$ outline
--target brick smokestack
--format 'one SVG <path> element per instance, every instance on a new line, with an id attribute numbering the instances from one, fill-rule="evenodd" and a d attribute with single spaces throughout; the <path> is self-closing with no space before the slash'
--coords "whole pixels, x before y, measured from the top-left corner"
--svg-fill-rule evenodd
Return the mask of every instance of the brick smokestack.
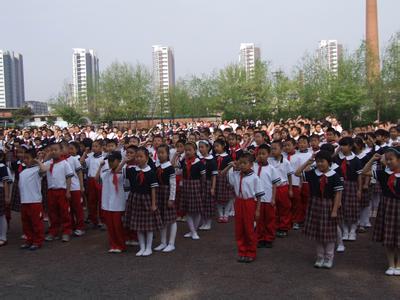
<path id="1" fill-rule="evenodd" d="M 380 75 L 380 67 L 379 48 L 378 25 L 378 15 L 377 0 L 366 0 L 366 32 L 367 62 L 367 71 L 368 81 L 371 82 L 375 81 Z"/>

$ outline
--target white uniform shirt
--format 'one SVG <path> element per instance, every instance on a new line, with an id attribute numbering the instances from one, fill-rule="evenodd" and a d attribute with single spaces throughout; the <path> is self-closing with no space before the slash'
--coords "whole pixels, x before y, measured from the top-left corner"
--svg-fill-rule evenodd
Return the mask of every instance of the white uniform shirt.
<path id="1" fill-rule="evenodd" d="M 272 201 L 273 187 L 274 184 L 279 184 L 281 180 L 278 171 L 272 166 L 271 165 L 261 166 L 257 163 L 253 163 L 253 170 L 259 177 L 261 181 L 262 187 L 265 193 L 261 198 L 261 202 L 266 203 L 271 203 Z"/>
<path id="2" fill-rule="evenodd" d="M 79 160 L 80 157 L 77 155 L 75 156 L 70 156 L 66 159 L 69 164 L 73 173 L 73 177 L 71 179 L 71 191 L 80 191 L 80 183 L 78 174 L 82 169 L 82 167 Z"/>
<path id="3" fill-rule="evenodd" d="M 85 158 L 85 162 L 86 164 L 88 177 L 95 177 L 99 167 L 104 158 L 103 154 L 99 156 L 95 156 L 94 153 L 90 153 L 86 159 Z"/>
<path id="4" fill-rule="evenodd" d="M 38 203 L 42 203 L 42 194 L 41 190 L 42 184 L 42 178 L 39 166 L 35 165 L 30 167 L 25 168 L 19 175 L 19 180 L 18 185 L 20 193 L 21 204 Z"/>
<path id="5" fill-rule="evenodd" d="M 102 201 L 101 205 L 103 210 L 110 211 L 118 212 L 125 211 L 125 203 L 126 203 L 124 191 L 124 177 L 121 171 L 116 174 L 118 178 L 117 189 L 113 182 L 113 174 L 111 169 L 107 169 L 102 171 L 100 176 L 102 181 Z"/>
<path id="6" fill-rule="evenodd" d="M 291 166 L 294 172 L 302 166 L 312 157 L 312 153 L 311 151 L 303 152 L 298 151 L 291 157 L 290 164 L 291 162 Z M 301 177 L 295 176 L 293 173 L 292 178 L 292 185 L 295 186 L 300 186 L 301 182 Z"/>
<path id="7" fill-rule="evenodd" d="M 279 175 L 281 179 L 281 182 L 277 185 L 280 186 L 287 185 L 288 183 L 288 176 L 294 174 L 294 171 L 289 161 L 282 156 L 283 157 L 279 160 L 274 159 L 276 158 L 270 157 L 268 159 L 268 163 L 273 166 L 277 170 Z"/>
<path id="8" fill-rule="evenodd" d="M 52 172 L 50 172 L 50 169 L 53 162 L 53 159 L 52 159 L 48 161 L 43 164 L 48 167 L 47 174 L 48 189 L 66 189 L 67 185 L 66 184 L 66 179 L 69 178 L 73 177 L 73 172 L 69 164 L 66 160 L 62 160 L 54 164 Z"/>
<path id="9" fill-rule="evenodd" d="M 228 173 L 228 180 L 230 184 L 234 187 L 235 195 L 240 198 L 245 199 L 252 199 L 256 200 L 257 197 L 262 197 L 265 193 L 263 189 L 261 181 L 257 175 L 253 171 L 248 174 L 244 175 L 241 181 L 241 172 L 230 169 Z"/>

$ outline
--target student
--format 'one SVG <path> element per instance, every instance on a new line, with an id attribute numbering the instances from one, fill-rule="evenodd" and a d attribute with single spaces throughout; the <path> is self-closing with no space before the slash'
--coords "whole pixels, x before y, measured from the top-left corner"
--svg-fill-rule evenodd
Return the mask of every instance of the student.
<path id="1" fill-rule="evenodd" d="M 187 223 L 190 231 L 183 236 L 186 238 L 191 238 L 194 240 L 199 240 L 200 238 L 197 232 L 201 219 L 201 213 L 203 205 L 202 192 L 202 183 L 205 179 L 206 173 L 205 167 L 196 156 L 197 148 L 196 144 L 192 142 L 187 142 L 185 145 L 185 158 L 180 163 L 181 169 L 182 167 L 183 178 L 182 182 L 181 203 L 183 209 L 187 214 Z"/>
<path id="2" fill-rule="evenodd" d="M 131 191 L 126 206 L 126 210 L 124 218 L 124 227 L 137 232 L 138 236 L 140 249 L 136 254 L 136 256 L 150 256 L 152 252 L 153 232 L 162 228 L 162 223 L 160 213 L 157 207 L 157 199 L 156 190 L 159 185 L 158 184 L 155 172 L 148 166 L 149 156 L 149 151 L 144 147 L 139 147 L 136 153 L 136 160 L 137 166 L 126 170 L 126 175 L 130 182 Z"/>
<path id="3" fill-rule="evenodd" d="M 229 183 L 233 186 L 235 193 L 235 235 L 239 256 L 237 261 L 241 263 L 251 263 L 256 259 L 257 243 L 257 235 L 254 229 L 254 220 L 258 220 L 260 216 L 261 198 L 265 193 L 262 186 L 260 178 L 253 172 L 253 156 L 249 153 L 244 153 L 236 163 L 232 162 L 224 172 L 228 171 L 228 177 Z M 235 169 L 229 169 L 234 166 L 235 166 Z"/>
<path id="4" fill-rule="evenodd" d="M 114 151 L 108 154 L 108 168 L 102 170 L 102 168 L 106 161 L 103 161 L 98 168 L 95 179 L 99 181 L 101 180 L 102 192 L 102 199 L 101 203 L 108 234 L 109 242 L 109 253 L 120 253 L 126 250 L 124 231 L 122 223 L 122 217 L 125 210 L 124 187 L 123 189 L 124 179 L 122 173 L 118 169 L 122 159 L 121 153 L 118 151 Z"/>
<path id="5" fill-rule="evenodd" d="M 180 163 L 184 158 L 184 149 L 185 141 L 183 140 L 178 140 L 175 145 L 175 153 L 171 161 L 171 163 L 175 169 L 176 179 L 176 195 L 175 206 L 177 210 L 177 221 L 184 222 L 186 222 L 185 216 L 186 214 L 187 213 L 182 210 L 182 207 L 180 201 L 181 197 L 180 196 L 182 180 L 182 170 L 180 167 Z"/>
<path id="6" fill-rule="evenodd" d="M 357 236 L 356 232 L 357 228 L 357 224 L 360 214 L 360 205 L 362 193 L 362 180 L 361 176 L 362 169 L 361 162 L 352 151 L 354 143 L 353 139 L 350 137 L 344 137 L 339 141 L 340 151 L 334 160 L 340 166 L 344 181 L 344 189 L 342 197 L 342 214 L 343 212 L 342 236 L 343 240 L 355 241 Z"/>
<path id="7" fill-rule="evenodd" d="M 239 142 L 238 137 L 235 133 L 230 133 L 228 136 L 229 154 L 233 162 L 234 161 L 238 160 L 243 154 L 243 151 L 240 146 Z"/>
<path id="8" fill-rule="evenodd" d="M 217 165 L 214 157 L 210 153 L 210 143 L 206 140 L 200 140 L 199 143 L 200 161 L 204 164 L 206 171 L 206 180 L 202 189 L 203 191 L 203 208 L 201 213 L 202 219 L 202 226 L 198 229 L 203 230 L 210 230 L 211 228 L 212 218 L 215 212 L 215 201 L 216 179 L 218 174 Z"/>
<path id="9" fill-rule="evenodd" d="M 0 247 L 7 245 L 7 234 L 8 226 L 6 216 L 6 207 L 10 202 L 10 185 L 12 182 L 9 176 L 8 168 L 4 163 L 5 156 L 3 151 L 0 149 Z"/>
<path id="10" fill-rule="evenodd" d="M 379 205 L 378 212 L 373 233 L 373 240 L 382 243 L 386 250 L 386 254 L 389 266 L 385 273 L 386 275 L 391 276 L 395 275 L 400 277 L 400 220 L 397 216 L 400 209 L 400 148 L 389 148 L 385 153 L 384 157 L 376 153 L 371 160 L 366 165 L 363 170 L 363 175 L 375 177 L 381 186 L 383 195 L 381 203 Z M 372 171 L 372 166 L 375 161 L 380 161 L 384 159 L 386 166 L 385 170 L 380 170 Z"/>
<path id="11" fill-rule="evenodd" d="M 62 158 L 62 150 L 60 144 L 52 144 L 50 148 L 50 153 L 49 157 L 50 159 L 43 163 L 38 161 L 41 171 L 47 173 L 48 195 L 48 204 L 50 225 L 48 234 L 45 239 L 47 241 L 53 241 L 56 237 L 57 239 L 61 229 L 63 243 L 64 242 L 69 242 L 72 231 L 69 201 L 71 197 L 71 178 L 74 176 L 70 166 L 66 160 Z"/>
<path id="12" fill-rule="evenodd" d="M 21 203 L 20 200 L 19 183 L 18 185 L 19 179 L 19 174 L 24 170 L 26 166 L 23 161 L 24 155 L 24 154 L 27 149 L 26 147 L 20 147 L 22 148 L 18 148 L 16 152 L 16 156 L 17 160 L 11 163 L 11 169 L 14 174 L 14 182 L 12 185 L 11 196 L 10 209 L 13 211 L 20 212 L 20 207 Z"/>
<path id="13" fill-rule="evenodd" d="M 320 144 L 321 144 L 320 140 L 320 136 L 319 136 L 315 134 L 311 135 L 309 139 L 310 143 L 310 146 L 313 153 L 317 153 L 320 149 Z"/>
<path id="14" fill-rule="evenodd" d="M 292 176 L 294 172 L 289 161 L 283 157 L 282 152 L 282 143 L 276 141 L 271 144 L 271 155 L 268 159 L 268 163 L 278 170 L 281 181 L 277 186 L 276 195 L 277 230 L 276 237 L 287 237 L 289 231 L 291 227 L 291 204 L 290 199 L 293 195 L 292 184 Z"/>
<path id="15" fill-rule="evenodd" d="M 155 251 L 170 252 L 175 251 L 175 242 L 177 230 L 177 225 L 176 221 L 177 217 L 175 206 L 176 186 L 175 170 L 169 160 L 169 148 L 167 144 L 162 144 L 157 147 L 157 157 L 160 165 L 156 168 L 156 173 L 159 186 L 157 190 L 157 205 L 159 209 L 163 226 L 161 230 L 161 242 L 159 246 L 154 249 Z M 169 231 L 170 235 L 167 244 L 167 233 Z"/>
<path id="16" fill-rule="evenodd" d="M 331 169 L 332 158 L 330 153 L 324 151 L 320 151 L 315 155 L 316 169 L 309 168 L 314 161 L 313 157 L 295 172 L 298 177 L 303 173 L 306 181 L 310 184 L 310 201 L 307 211 L 304 229 L 304 233 L 308 238 L 317 242 L 317 259 L 314 265 L 317 268 L 325 268 L 330 269 L 333 265 L 335 246 L 335 242 L 337 238 L 337 216 L 341 201 L 341 192 L 343 189 L 343 184 L 338 174 Z"/>
<path id="17" fill-rule="evenodd" d="M 270 147 L 265 144 L 259 146 L 257 154 L 257 162 L 254 163 L 253 170 L 260 179 L 262 187 L 265 193 L 261 198 L 260 215 L 256 227 L 257 237 L 258 243 L 257 248 L 272 248 L 276 233 L 276 212 L 275 207 L 276 185 L 280 183 L 281 180 L 278 171 L 272 166 L 268 164 L 268 158 L 270 154 Z"/>
<path id="18" fill-rule="evenodd" d="M 18 185 L 21 203 L 21 220 L 23 233 L 25 237 L 25 242 L 21 245 L 20 249 L 27 249 L 34 251 L 40 248 L 44 241 L 44 230 L 42 197 L 41 184 L 44 173 L 40 172 L 40 168 L 36 160 L 36 151 L 33 149 L 25 151 L 25 152 L 22 160 L 25 166 L 24 170 L 20 171 Z"/>

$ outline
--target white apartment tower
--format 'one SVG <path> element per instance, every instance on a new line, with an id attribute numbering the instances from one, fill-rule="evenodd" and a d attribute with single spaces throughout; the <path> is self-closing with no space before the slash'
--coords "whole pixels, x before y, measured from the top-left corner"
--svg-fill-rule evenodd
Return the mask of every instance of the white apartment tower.
<path id="1" fill-rule="evenodd" d="M 25 101 L 24 82 L 23 61 L 23 57 L 21 54 L 10 51 L 0 50 L 0 108 L 14 108 L 23 106 Z"/>
<path id="2" fill-rule="evenodd" d="M 240 45 L 240 49 L 239 62 L 245 70 L 247 76 L 252 76 L 254 73 L 256 61 L 260 59 L 260 48 L 256 47 L 254 43 L 241 43 Z"/>
<path id="3" fill-rule="evenodd" d="M 74 48 L 73 51 L 73 96 L 71 105 L 79 105 L 84 111 L 95 112 L 94 95 L 98 88 L 99 80 L 99 61 L 94 50 L 90 49 Z"/>
<path id="4" fill-rule="evenodd" d="M 154 45 L 152 50 L 153 62 L 153 74 L 154 86 L 156 93 L 158 96 L 159 110 L 161 114 L 169 114 L 169 94 L 171 90 L 175 84 L 175 69 L 174 56 L 172 48 L 167 46 L 158 45 Z"/>
<path id="5" fill-rule="evenodd" d="M 319 44 L 319 56 L 320 58 L 322 63 L 326 65 L 329 70 L 334 73 L 337 74 L 338 70 L 339 62 L 340 57 L 342 53 L 342 45 L 337 42 L 339 41 L 335 40 L 321 40 Z"/>

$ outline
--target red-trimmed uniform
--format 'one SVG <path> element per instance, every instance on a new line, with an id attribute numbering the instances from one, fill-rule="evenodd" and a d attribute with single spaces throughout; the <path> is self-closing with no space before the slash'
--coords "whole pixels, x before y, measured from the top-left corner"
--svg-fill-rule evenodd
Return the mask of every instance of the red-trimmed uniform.
<path id="1" fill-rule="evenodd" d="M 88 218 L 92 224 L 96 225 L 99 224 L 99 217 L 102 222 L 101 201 L 101 190 L 102 190 L 101 186 L 95 179 L 96 174 L 98 169 L 100 165 L 104 159 L 103 153 L 94 154 L 96 153 L 92 153 L 88 155 L 85 161 L 87 172 L 88 180 L 87 184 L 88 208 Z"/>
<path id="2" fill-rule="evenodd" d="M 202 188 L 203 192 L 203 209 L 201 214 L 203 219 L 209 219 L 213 217 L 215 213 L 215 197 L 211 195 L 212 180 L 213 176 L 218 176 L 217 164 L 215 158 L 211 154 L 206 157 L 200 156 L 200 161 L 204 164 L 206 172 L 206 179 Z"/>
<path id="3" fill-rule="evenodd" d="M 171 163 L 168 161 L 157 166 L 156 173 L 159 186 L 157 190 L 157 205 L 160 212 L 161 218 L 163 225 L 167 225 L 175 223 L 177 217 L 175 205 L 173 207 L 169 207 L 168 202 L 171 200 L 175 202 L 176 190 L 176 183 L 175 170 Z"/>
<path id="4" fill-rule="evenodd" d="M 84 213 L 82 200 L 83 200 L 81 192 L 80 182 L 79 177 L 79 172 L 82 172 L 82 167 L 79 160 L 79 156 L 77 155 L 75 156 L 69 156 L 65 159 L 69 164 L 73 173 L 73 177 L 71 179 L 71 197 L 70 201 L 71 221 L 73 230 L 85 230 L 84 221 Z"/>
<path id="5" fill-rule="evenodd" d="M 221 171 L 225 169 L 232 160 L 230 156 L 225 152 L 221 154 L 216 154 L 215 158 L 216 160 L 217 165 L 217 169 L 219 173 L 216 180 L 216 189 L 215 194 L 216 202 L 219 204 L 225 204 L 231 200 L 232 200 L 233 196 L 232 189 L 228 182 L 227 178 L 225 175 L 221 174 Z"/>

